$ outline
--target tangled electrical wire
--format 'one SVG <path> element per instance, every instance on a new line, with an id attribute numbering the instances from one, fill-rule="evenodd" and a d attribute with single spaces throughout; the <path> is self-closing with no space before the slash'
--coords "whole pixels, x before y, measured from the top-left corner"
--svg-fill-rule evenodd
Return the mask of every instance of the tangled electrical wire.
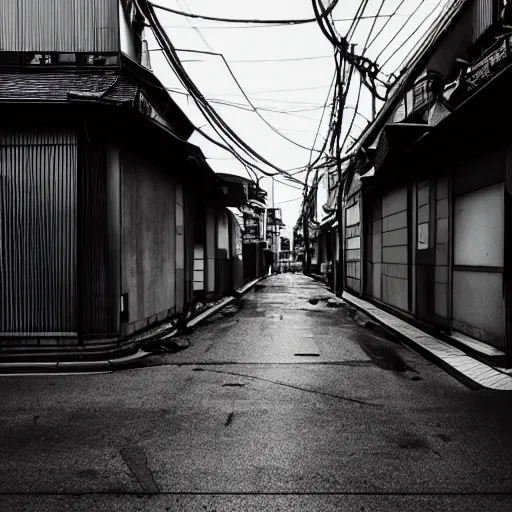
<path id="1" fill-rule="evenodd" d="M 383 85 L 387 85 L 386 81 L 380 78 L 381 71 L 378 65 L 363 54 L 359 55 L 355 53 L 354 46 L 350 44 L 347 38 L 340 35 L 336 30 L 330 14 L 333 11 L 325 8 L 320 0 L 312 0 L 312 4 L 317 22 L 324 36 L 330 41 L 333 46 L 341 55 L 344 61 L 357 70 L 366 86 L 378 99 L 385 100 L 386 98 L 380 95 L 377 86 L 377 81 Z"/>
<path id="2" fill-rule="evenodd" d="M 281 176 L 290 181 L 303 186 L 304 182 L 295 177 L 286 170 L 275 165 L 257 152 L 236 134 L 212 106 L 199 89 L 186 71 L 178 55 L 177 50 L 173 45 L 154 11 L 154 7 L 163 8 L 159 6 L 155 6 L 148 0 L 135 0 L 137 7 L 143 14 L 150 26 L 166 60 L 184 88 L 188 92 L 198 108 L 222 142 L 220 142 L 200 128 L 196 127 L 197 131 L 209 141 L 229 152 L 245 167 L 248 173 L 258 171 L 267 176 Z M 276 171 L 271 173 L 254 162 L 260 162 Z M 339 0 L 334 0 L 333 9 Z M 252 108 L 256 111 L 255 106 L 251 104 Z"/>
<path id="3" fill-rule="evenodd" d="M 373 123 L 367 119 L 367 127 L 361 130 L 360 137 L 355 138 L 350 135 L 356 115 L 364 116 L 357 111 L 363 86 L 367 88 L 375 99 L 385 101 L 384 112 L 390 112 L 397 106 L 399 99 L 407 87 L 411 85 L 413 78 L 412 70 L 421 68 L 421 57 L 428 49 L 447 25 L 447 21 L 457 14 L 464 4 L 464 0 L 453 0 L 447 3 L 436 23 L 432 24 L 427 36 L 421 41 L 416 42 L 390 75 L 383 74 L 382 68 L 398 55 L 402 47 L 398 43 L 393 50 L 392 45 L 419 11 L 418 7 L 410 14 L 400 28 L 382 48 L 373 62 L 364 55 L 375 42 L 407 0 L 402 0 L 396 5 L 393 12 L 371 40 L 376 18 L 380 17 L 385 0 L 381 1 L 363 47 L 361 54 L 357 55 L 350 41 L 360 20 L 370 0 L 362 0 L 350 28 L 344 37 L 338 34 L 332 20 L 332 16 L 328 16 L 321 0 L 311 0 L 317 22 L 322 32 L 331 43 L 335 51 L 337 78 L 328 132 L 321 154 L 309 165 L 300 216 L 295 228 L 311 226 L 319 181 L 327 171 L 329 179 L 329 193 L 337 196 L 338 207 L 334 209 L 332 199 L 327 210 L 324 206 L 325 213 L 337 213 L 340 229 L 342 224 L 341 203 L 343 195 L 347 193 L 353 180 L 355 169 L 367 162 L 367 156 L 361 145 L 367 128 Z M 359 74 L 359 85 L 353 114 L 348 127 L 344 127 L 345 138 L 340 142 L 343 111 L 350 108 L 346 104 L 347 93 L 354 73 Z M 438 0 L 418 26 L 406 37 L 410 39 L 422 29 L 442 7 L 443 0 Z M 379 66 L 375 62 L 390 48 L 391 52 Z M 378 86 L 384 86 L 385 94 L 380 93 Z M 353 143 L 345 147 L 349 137 L 353 139 Z M 314 172 L 313 180 L 309 186 L 309 176 Z M 392 97 L 388 97 L 389 89 L 393 89 Z M 419 5 L 423 5 L 426 0 L 421 0 Z M 308 236 L 305 229 L 304 241 Z M 372 109 L 375 117 L 375 103 Z M 349 165 L 348 159 L 355 165 Z M 324 152 L 328 146 L 328 154 Z"/>
<path id="4" fill-rule="evenodd" d="M 364 55 L 367 45 L 375 24 L 375 20 L 361 54 L 355 53 L 355 46 L 349 42 L 350 33 L 354 31 L 365 10 L 368 0 L 364 1 L 360 4 L 353 22 L 346 36 L 340 35 L 337 31 L 330 15 L 332 11 L 332 4 L 328 8 L 324 7 L 321 0 L 312 0 L 312 4 L 316 21 L 325 37 L 332 43 L 334 49 L 335 71 L 332 84 L 334 88 L 327 134 L 319 154 L 312 162 L 311 158 L 307 168 L 301 213 L 298 224 L 309 225 L 314 216 L 314 210 L 316 206 L 316 193 L 318 186 L 324 175 L 328 172 L 330 192 L 338 189 L 338 202 L 341 198 L 340 189 L 345 187 L 350 180 L 347 173 L 343 173 L 342 165 L 351 155 L 346 155 L 342 159 L 341 154 L 351 130 L 357 110 L 357 105 L 343 142 L 341 138 L 343 121 L 347 97 L 354 74 L 358 73 L 360 81 L 357 101 L 358 105 L 362 86 L 366 87 L 374 97 L 383 100 L 387 99 L 378 91 L 378 84 L 388 86 L 378 65 Z M 341 216 L 341 207 L 336 208 L 328 213 L 333 213 L 337 210 Z M 309 177 L 314 172 L 311 184 L 309 186 Z M 382 2 L 377 15 L 379 15 L 384 2 Z M 322 119 L 318 127 L 317 136 L 322 123 Z M 325 108 L 329 99 L 330 90 L 325 105 Z"/>

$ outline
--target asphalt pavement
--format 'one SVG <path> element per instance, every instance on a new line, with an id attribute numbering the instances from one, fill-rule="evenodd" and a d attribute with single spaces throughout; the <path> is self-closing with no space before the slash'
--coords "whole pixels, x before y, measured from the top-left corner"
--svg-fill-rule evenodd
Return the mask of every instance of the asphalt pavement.
<path id="1" fill-rule="evenodd" d="M 343 304 L 327 304 L 328 294 L 322 285 L 302 275 L 284 274 L 267 278 L 237 302 L 208 319 L 186 336 L 186 349 L 150 357 L 135 368 L 109 373 L 60 376 L 16 376 L 0 378 L 0 511 L 158 510 L 213 511 L 261 510 L 312 511 L 438 510 L 491 511 L 512 510 L 512 393 L 469 389 L 445 372 L 384 333 L 363 327 L 352 309 Z"/>

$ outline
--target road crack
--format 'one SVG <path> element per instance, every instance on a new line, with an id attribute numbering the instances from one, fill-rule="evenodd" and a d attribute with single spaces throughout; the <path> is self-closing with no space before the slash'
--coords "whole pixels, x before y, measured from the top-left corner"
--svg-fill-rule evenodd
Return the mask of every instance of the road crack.
<path id="1" fill-rule="evenodd" d="M 139 483 L 144 492 L 148 494 L 157 494 L 161 492 L 156 482 L 152 473 L 147 464 L 147 456 L 144 450 L 140 446 L 132 445 L 121 449 L 120 453 L 124 461 Z"/>
<path id="2" fill-rule="evenodd" d="M 305 392 L 328 397 L 347 402 L 373 407 L 382 407 L 382 405 L 369 402 L 357 399 L 315 390 L 302 387 L 282 382 L 255 376 L 233 372 L 209 369 L 199 369 L 199 368 L 192 371 L 202 371 L 221 374 L 248 378 L 262 381 Z"/>

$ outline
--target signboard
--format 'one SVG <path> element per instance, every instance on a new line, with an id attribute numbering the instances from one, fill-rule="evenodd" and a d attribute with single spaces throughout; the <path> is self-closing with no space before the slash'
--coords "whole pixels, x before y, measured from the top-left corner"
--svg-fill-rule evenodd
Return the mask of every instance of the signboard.
<path id="1" fill-rule="evenodd" d="M 423 250 L 428 249 L 429 245 L 429 223 L 423 223 L 418 225 L 418 250 Z"/>

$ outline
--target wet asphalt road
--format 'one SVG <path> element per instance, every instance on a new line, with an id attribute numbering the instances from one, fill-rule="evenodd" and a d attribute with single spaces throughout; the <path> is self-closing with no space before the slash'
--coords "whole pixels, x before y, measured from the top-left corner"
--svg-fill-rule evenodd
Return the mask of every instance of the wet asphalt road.
<path id="1" fill-rule="evenodd" d="M 287 274 L 266 279 L 236 305 L 218 314 L 188 336 L 190 347 L 183 351 L 155 356 L 145 361 L 141 367 L 108 374 L 70 376 L 10 377 L 0 378 L 0 511 L 165 510 L 229 511 L 244 510 L 368 511 L 381 510 L 432 510 L 497 511 L 512 510 L 512 394 L 469 389 L 420 356 L 382 334 L 359 326 L 350 308 L 327 308 L 328 294 L 321 285 L 304 276 Z"/>

